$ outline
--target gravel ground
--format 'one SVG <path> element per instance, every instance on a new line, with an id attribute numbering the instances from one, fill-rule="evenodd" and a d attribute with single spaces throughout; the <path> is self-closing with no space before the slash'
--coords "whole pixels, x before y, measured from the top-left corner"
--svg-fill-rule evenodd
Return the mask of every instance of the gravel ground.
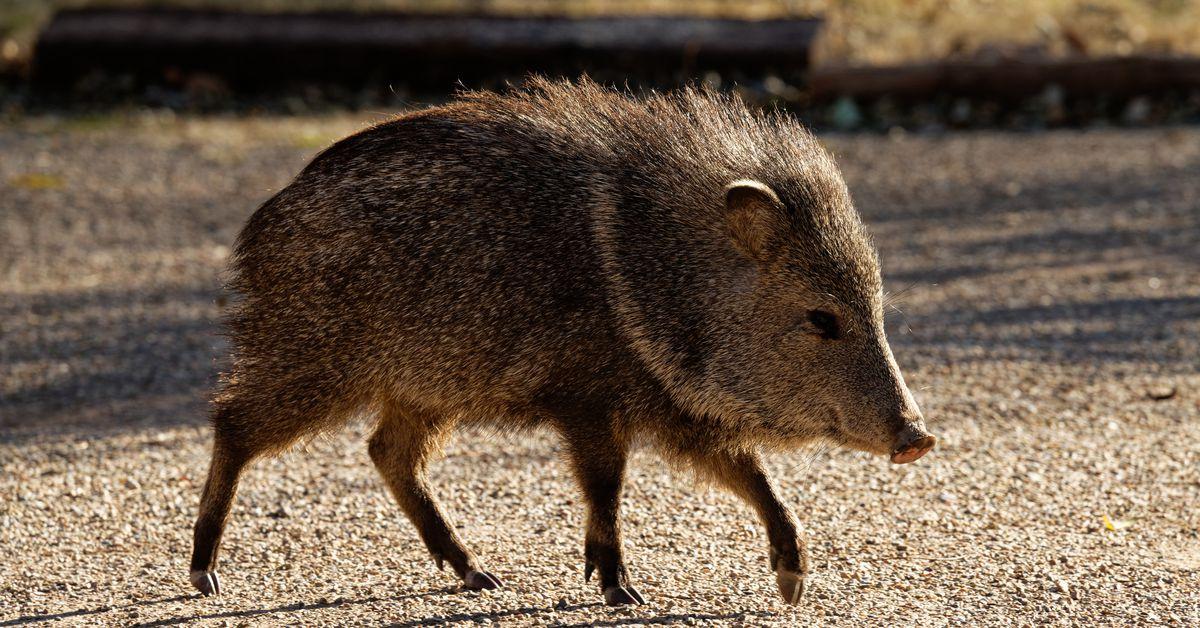
<path id="1" fill-rule="evenodd" d="M 458 592 L 449 574 L 438 572 L 366 460 L 363 425 L 258 465 L 245 477 L 226 538 L 222 598 L 199 599 L 186 581 L 190 531 L 209 452 L 203 399 L 218 367 L 219 273 L 237 230 L 255 206 L 290 178 L 323 143 L 362 124 L 349 117 L 298 119 L 179 119 L 142 115 L 125 118 L 28 118 L 0 130 L 0 623 L 30 622 L 167 625 L 192 621 L 233 624 L 501 623 L 510 625 L 674 623 L 892 625 L 1199 624 L 1200 607 L 1200 129 L 1111 130 L 1033 134 L 828 136 L 882 251 L 888 288 L 905 294 L 888 322 L 895 352 L 942 445 L 915 465 L 899 466 L 849 451 L 773 456 L 781 486 L 804 522 L 815 569 L 809 595 L 798 609 L 777 600 L 763 533 L 747 507 L 642 453 L 635 459 L 624 504 L 630 568 L 649 605 L 610 611 L 582 578 L 582 511 L 552 438 L 462 434 L 434 470 L 434 483 L 468 540 L 508 588 L 483 594 Z"/>

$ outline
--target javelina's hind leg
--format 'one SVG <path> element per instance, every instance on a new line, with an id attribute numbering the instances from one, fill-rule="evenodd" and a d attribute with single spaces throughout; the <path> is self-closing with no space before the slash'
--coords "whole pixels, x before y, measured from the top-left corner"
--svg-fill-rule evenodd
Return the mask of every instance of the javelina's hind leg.
<path id="1" fill-rule="evenodd" d="M 204 596 L 220 594 L 220 583 L 215 570 L 221 539 L 236 492 L 240 474 L 256 452 L 247 449 L 245 444 L 235 444 L 236 439 L 231 438 L 226 424 L 228 408 L 219 408 L 214 416 L 215 434 L 212 458 L 207 479 L 202 492 L 198 517 L 194 527 L 194 541 L 189 580 Z"/>
<path id="2" fill-rule="evenodd" d="M 697 466 L 729 490 L 740 497 L 755 509 L 766 528 L 770 548 L 769 553 L 770 568 L 774 571 L 778 588 L 783 599 L 791 604 L 797 604 L 802 596 L 808 571 L 806 547 L 798 535 L 795 518 L 790 510 L 779 498 L 773 484 L 764 470 L 760 455 L 750 452 L 720 453 L 696 460 Z"/>
<path id="3" fill-rule="evenodd" d="M 453 421 L 391 403 L 382 408 L 379 425 L 369 442 L 368 449 L 370 456 L 405 515 L 411 520 L 440 568 L 448 562 L 462 581 L 464 588 L 471 590 L 494 589 L 502 585 L 500 580 L 482 568 L 478 559 L 465 547 L 437 505 L 425 479 L 425 469 L 430 457 L 438 452 L 453 426 Z"/>
<path id="4" fill-rule="evenodd" d="M 585 581 L 589 581 L 594 571 L 599 573 L 599 583 L 607 605 L 645 604 L 645 600 L 629 582 L 629 576 L 622 557 L 622 543 L 619 519 L 619 505 L 627 454 L 627 445 L 603 430 L 581 432 L 569 431 L 565 434 L 572 466 L 588 507 L 585 542 Z"/>
<path id="5" fill-rule="evenodd" d="M 245 383 L 251 377 L 243 377 L 243 384 L 225 391 L 215 403 L 212 418 L 214 433 L 213 453 L 208 476 L 201 498 L 198 518 L 195 523 L 193 552 L 190 568 L 190 581 L 204 595 L 220 594 L 220 584 L 215 570 L 222 536 L 237 489 L 240 475 L 249 463 L 261 455 L 286 449 L 305 433 L 311 432 L 321 419 L 333 416 L 328 405 L 312 392 L 317 388 L 285 382 L 272 388 L 261 388 Z M 278 397 L 278 390 L 299 392 L 308 402 L 270 403 Z"/>

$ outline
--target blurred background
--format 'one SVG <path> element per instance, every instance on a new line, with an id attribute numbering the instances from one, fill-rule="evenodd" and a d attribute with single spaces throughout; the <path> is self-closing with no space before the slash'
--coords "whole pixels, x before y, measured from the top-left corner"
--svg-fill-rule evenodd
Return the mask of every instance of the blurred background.
<path id="1" fill-rule="evenodd" d="M 0 5 L 0 99 L 9 113 L 44 104 L 78 107 L 131 103 L 182 110 L 251 109 L 292 111 L 437 101 L 462 85 L 493 88 L 535 71 L 572 76 L 587 71 L 603 81 L 665 88 L 689 80 L 736 88 L 754 102 L 790 107 L 814 124 L 844 129 L 991 126 L 1029 128 L 1109 123 L 1137 124 L 1194 121 L 1200 111 L 1200 68 L 1191 56 L 1200 52 L 1200 2 L 1188 0 L 302 0 L 4 0 Z"/>
<path id="2" fill-rule="evenodd" d="M 392 623 L 557 625 L 711 623 L 738 625 L 1200 625 L 1200 224 L 1200 0 L 0 0 L 0 548 L 0 624 L 48 621 L 161 626 L 199 619 L 272 625 Z M 785 452 L 770 457 L 771 469 L 807 529 L 814 576 L 802 607 L 784 607 L 765 565 L 765 540 L 752 512 L 734 498 L 698 487 L 654 457 L 638 455 L 625 494 L 627 545 L 639 588 L 652 603 L 613 617 L 580 578 L 582 513 L 552 436 L 467 434 L 430 475 L 464 535 L 509 586 L 493 595 L 463 595 L 433 568 L 414 530 L 401 519 L 365 456 L 363 424 L 253 468 L 243 481 L 222 564 L 224 598 L 194 599 L 185 578 L 195 506 L 208 459 L 207 398 L 226 357 L 219 323 L 229 298 L 220 285 L 230 248 L 247 217 L 321 150 L 370 124 L 451 98 L 457 89 L 517 85 L 532 71 L 644 90 L 701 82 L 799 117 L 834 155 L 881 254 L 885 289 L 896 298 L 885 319 L 892 348 L 940 446 L 918 464 L 898 466 L 848 451 Z"/>

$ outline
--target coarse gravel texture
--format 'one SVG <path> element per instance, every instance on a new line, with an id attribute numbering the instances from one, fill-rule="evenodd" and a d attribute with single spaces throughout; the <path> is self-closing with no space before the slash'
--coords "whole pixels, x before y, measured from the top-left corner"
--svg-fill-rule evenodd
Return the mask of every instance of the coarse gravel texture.
<path id="1" fill-rule="evenodd" d="M 0 625 L 44 621 L 65 624 L 397 624 L 612 625 L 658 623 L 757 625 L 1199 625 L 1200 608 L 1200 128 L 829 137 L 882 254 L 888 290 L 903 294 L 888 326 L 896 355 L 941 444 L 920 462 L 902 467 L 852 451 L 771 456 L 771 467 L 806 528 L 814 575 L 800 607 L 783 605 L 767 568 L 765 535 L 747 506 L 642 452 L 634 460 L 624 500 L 627 556 L 647 606 L 610 610 L 582 577 L 582 509 L 551 437 L 461 434 L 433 470 L 434 485 L 468 541 L 507 586 L 496 592 L 459 593 L 451 574 L 439 572 L 383 488 L 365 454 L 365 424 L 258 464 L 245 475 L 223 546 L 223 597 L 200 599 L 186 582 L 191 529 L 208 456 L 204 398 L 221 363 L 219 275 L 236 232 L 256 206 L 288 181 L 324 143 L 359 127 L 369 115 L 310 118 L 190 118 L 140 114 L 93 118 L 34 117 L 0 128 Z"/>

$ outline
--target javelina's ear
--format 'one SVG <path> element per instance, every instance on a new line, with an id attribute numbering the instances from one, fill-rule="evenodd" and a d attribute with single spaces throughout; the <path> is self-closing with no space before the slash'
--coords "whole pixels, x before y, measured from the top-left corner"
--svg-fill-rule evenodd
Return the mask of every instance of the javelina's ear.
<path id="1" fill-rule="evenodd" d="M 744 179 L 735 181 L 726 187 L 726 218 L 729 232 L 736 246 L 745 254 L 757 260 L 763 260 L 770 242 L 775 234 L 781 229 L 786 210 L 778 196 L 768 185 L 754 180 Z"/>

